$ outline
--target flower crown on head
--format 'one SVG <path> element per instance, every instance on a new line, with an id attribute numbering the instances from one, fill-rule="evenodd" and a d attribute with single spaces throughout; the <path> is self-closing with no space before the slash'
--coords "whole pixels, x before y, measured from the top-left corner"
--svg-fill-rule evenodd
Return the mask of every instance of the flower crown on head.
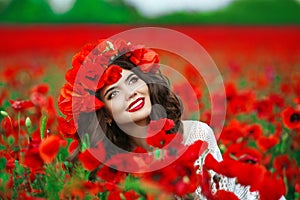
<path id="1" fill-rule="evenodd" d="M 74 56 L 72 60 L 72 68 L 67 71 L 65 78 L 68 82 L 62 87 L 58 103 L 59 108 L 66 117 L 68 119 L 77 118 L 81 112 L 92 112 L 101 108 L 105 105 L 103 102 L 95 96 L 95 93 L 104 86 L 113 84 L 120 79 L 122 70 L 120 66 L 111 64 L 114 60 L 121 56 L 135 65 L 144 73 L 156 73 L 159 68 L 159 58 L 157 53 L 151 49 L 142 47 L 141 45 L 134 45 L 121 39 L 115 40 L 100 40 L 92 44 L 87 44 L 76 54 Z"/>

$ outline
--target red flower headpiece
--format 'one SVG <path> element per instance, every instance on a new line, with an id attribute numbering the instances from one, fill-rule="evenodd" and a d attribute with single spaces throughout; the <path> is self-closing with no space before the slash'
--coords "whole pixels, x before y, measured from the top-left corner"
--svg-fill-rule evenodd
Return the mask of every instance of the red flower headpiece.
<path id="1" fill-rule="evenodd" d="M 151 49 L 144 48 L 139 45 L 135 46 L 120 39 L 114 41 L 110 40 L 100 40 L 93 44 L 88 44 L 83 47 L 81 51 L 74 56 L 72 62 L 72 68 L 68 70 L 65 77 L 68 82 L 62 87 L 58 103 L 60 111 L 67 116 L 67 120 L 74 118 L 76 119 L 81 112 L 91 112 L 102 108 L 104 104 L 95 96 L 95 92 L 106 85 L 110 85 L 118 81 L 121 77 L 122 68 L 116 65 L 110 65 L 113 61 L 115 59 L 121 56 L 135 64 L 143 73 L 156 73 L 159 67 L 159 61 L 158 54 Z"/>

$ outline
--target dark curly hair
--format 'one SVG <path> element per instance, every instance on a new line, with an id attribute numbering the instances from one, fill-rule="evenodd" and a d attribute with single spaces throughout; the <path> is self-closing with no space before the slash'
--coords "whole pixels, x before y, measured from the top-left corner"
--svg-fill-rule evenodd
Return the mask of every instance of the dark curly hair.
<path id="1" fill-rule="evenodd" d="M 183 110 L 180 98 L 171 91 L 168 78 L 163 75 L 159 69 L 157 73 L 144 73 L 124 56 L 121 56 L 114 60 L 111 64 L 117 65 L 124 69 L 131 70 L 144 81 L 145 81 L 148 87 L 150 95 L 151 104 L 154 105 L 158 104 L 160 106 L 153 106 L 149 118 L 152 120 L 157 120 L 161 118 L 173 119 L 175 126 L 167 133 L 181 133 L 182 135 L 183 129 L 181 118 L 182 112 Z M 113 121 L 110 127 L 105 120 L 110 116 L 109 112 L 104 107 L 92 113 L 81 113 L 78 120 L 78 137 L 83 138 L 85 134 L 89 135 L 91 147 L 95 147 L 100 140 L 104 142 L 107 154 L 107 158 L 114 154 L 124 151 L 132 151 L 135 147 L 131 138 L 131 137 L 119 128 L 117 124 Z M 101 99 L 99 90 L 94 94 L 97 98 Z M 79 148 L 76 154 L 72 156 L 71 161 L 75 158 L 79 151 Z M 165 109 L 159 109 L 161 105 Z M 120 148 L 115 148 L 116 146 Z"/>

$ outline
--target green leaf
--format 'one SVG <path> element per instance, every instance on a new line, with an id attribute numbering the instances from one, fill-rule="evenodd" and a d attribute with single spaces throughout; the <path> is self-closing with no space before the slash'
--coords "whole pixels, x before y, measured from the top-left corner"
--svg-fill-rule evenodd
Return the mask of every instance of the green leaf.
<path id="1" fill-rule="evenodd" d="M 6 146 L 1 145 L 0 146 L 0 151 L 3 150 L 7 149 L 4 147 Z"/>
<path id="2" fill-rule="evenodd" d="M 0 170 L 2 170 L 6 168 L 6 161 L 7 163 L 6 158 L 0 158 Z"/>
<path id="3" fill-rule="evenodd" d="M 19 175 L 23 175 L 25 171 L 23 167 L 21 166 L 17 160 L 15 160 L 15 173 Z"/>
<path id="4" fill-rule="evenodd" d="M 133 190 L 138 193 L 144 195 L 146 194 L 146 192 L 145 188 L 142 187 L 140 182 L 139 179 L 134 177 L 130 175 L 128 175 L 125 180 L 124 186 L 126 191 L 131 190 Z"/>
<path id="5" fill-rule="evenodd" d="M 47 116 L 43 115 L 41 119 L 40 126 L 40 134 L 42 141 L 44 138 L 44 136 L 47 124 Z"/>
<path id="6" fill-rule="evenodd" d="M 55 164 L 50 164 L 46 166 L 46 171 L 45 169 L 46 174 L 45 181 L 45 190 L 49 199 L 59 199 L 59 195 L 61 190 L 62 190 L 65 183 L 65 178 L 66 174 L 64 170 L 56 168 Z"/>
<path id="7" fill-rule="evenodd" d="M 85 133 L 83 140 L 82 145 L 81 151 L 83 151 L 89 148 L 90 148 L 90 139 L 88 133 Z"/>
<path id="8" fill-rule="evenodd" d="M 8 143 L 10 146 L 14 143 L 15 139 L 14 136 L 10 135 L 8 138 Z"/>

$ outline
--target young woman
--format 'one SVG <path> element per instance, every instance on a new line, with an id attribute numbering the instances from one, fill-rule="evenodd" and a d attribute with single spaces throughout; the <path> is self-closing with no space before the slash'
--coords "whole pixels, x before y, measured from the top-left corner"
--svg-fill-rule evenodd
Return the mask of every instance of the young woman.
<path id="1" fill-rule="evenodd" d="M 216 141 L 212 130 L 207 124 L 197 121 L 181 120 L 181 116 L 183 108 L 179 97 L 174 94 L 170 87 L 168 80 L 159 70 L 159 59 L 158 55 L 154 50 L 145 48 L 140 46 L 135 46 L 122 40 L 111 41 L 105 40 L 92 45 L 86 45 L 79 53 L 74 56 L 72 64 L 74 67 L 67 72 L 66 77 L 68 83 L 63 87 L 59 101 L 59 107 L 62 113 L 66 115 L 67 119 L 73 119 L 77 126 L 77 134 L 82 140 L 87 133 L 93 147 L 95 147 L 99 141 L 103 141 L 107 152 L 106 157 L 108 158 L 119 153 L 126 152 L 131 152 L 137 147 L 141 147 L 149 152 L 153 151 L 153 147 L 146 142 L 147 130 L 148 125 L 151 120 L 170 119 L 174 122 L 174 126 L 166 132 L 170 134 L 182 134 L 183 142 L 184 145 L 190 145 L 199 140 L 204 141 L 208 143 L 207 150 L 218 162 L 222 160 L 221 154 Z M 253 199 L 257 198 L 257 193 L 251 193 L 248 188 L 236 189 L 237 196 L 242 198 Z M 229 179 L 222 177 L 220 181 L 221 184 L 220 189 L 236 190 L 234 188 L 229 189 L 234 183 L 234 179 Z M 196 159 L 194 164 L 199 165 L 203 158 Z M 212 180 L 212 189 L 217 190 L 216 185 Z M 201 197 L 201 187 L 197 192 L 198 196 Z M 217 175 L 213 172 L 211 172 L 213 180 Z M 78 151 L 70 158 L 75 159 Z"/>

